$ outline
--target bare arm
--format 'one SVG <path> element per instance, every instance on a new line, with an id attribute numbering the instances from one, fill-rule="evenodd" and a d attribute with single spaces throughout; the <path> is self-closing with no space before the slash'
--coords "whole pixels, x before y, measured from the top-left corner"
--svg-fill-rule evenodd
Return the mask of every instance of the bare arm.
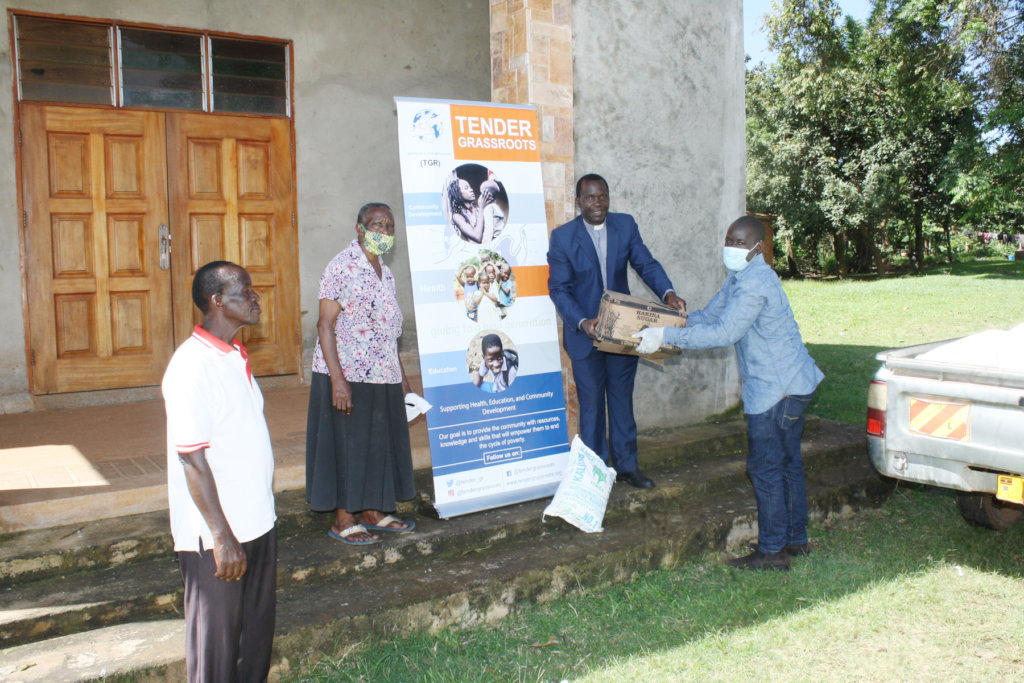
<path id="1" fill-rule="evenodd" d="M 465 238 L 475 243 L 482 243 L 483 239 L 484 225 L 484 219 L 482 211 L 476 212 L 474 223 L 470 223 L 460 212 L 457 211 L 452 214 L 452 222 Z"/>
<path id="2" fill-rule="evenodd" d="M 318 337 L 325 361 L 329 370 L 332 387 L 332 404 L 335 409 L 347 414 L 351 413 L 352 407 L 352 394 L 350 385 L 344 375 L 337 352 L 337 342 L 335 330 L 336 321 L 342 310 L 341 306 L 338 302 L 331 299 L 321 299 L 319 303 L 319 316 L 317 325 Z"/>
<path id="3" fill-rule="evenodd" d="M 475 243 L 482 243 L 489 242 L 493 235 L 493 226 L 485 231 L 485 223 L 484 208 L 495 201 L 493 195 L 490 191 L 484 190 L 477 201 L 478 209 L 475 213 L 473 224 L 459 211 L 454 211 L 451 218 L 454 225 L 466 238 Z"/>
<path id="4" fill-rule="evenodd" d="M 216 565 L 216 577 L 225 580 L 239 580 L 247 571 L 247 561 L 240 544 L 231 529 L 221 506 L 215 480 L 203 449 L 189 453 L 178 453 L 179 459 L 183 466 L 189 492 L 214 536 L 214 554 Z"/>

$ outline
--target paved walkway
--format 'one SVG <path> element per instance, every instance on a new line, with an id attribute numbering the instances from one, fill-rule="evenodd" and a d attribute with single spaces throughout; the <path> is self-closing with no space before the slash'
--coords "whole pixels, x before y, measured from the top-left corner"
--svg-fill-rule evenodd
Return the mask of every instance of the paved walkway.
<path id="1" fill-rule="evenodd" d="M 125 404 L 57 409 L 0 416 L 0 533 L 72 523 L 166 509 L 166 459 L 164 407 L 160 399 Z M 275 490 L 295 489 L 305 486 L 305 433 L 309 386 L 295 381 L 264 390 L 265 410 L 276 461 Z M 412 424 L 413 457 L 416 468 L 430 466 L 425 420 L 421 417 Z"/>

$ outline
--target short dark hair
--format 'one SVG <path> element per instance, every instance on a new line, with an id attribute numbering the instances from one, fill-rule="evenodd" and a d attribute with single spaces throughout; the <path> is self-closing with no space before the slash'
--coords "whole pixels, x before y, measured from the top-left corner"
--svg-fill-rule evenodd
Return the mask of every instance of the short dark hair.
<path id="1" fill-rule="evenodd" d="M 609 186 L 606 180 L 600 175 L 593 173 L 588 173 L 579 178 L 576 184 L 575 193 L 577 198 L 579 198 L 583 182 L 588 181 L 601 182 L 604 186 L 606 193 L 609 191 Z"/>
<path id="2" fill-rule="evenodd" d="M 394 212 L 388 204 L 381 202 L 370 202 L 361 207 L 357 215 L 357 224 L 361 225 L 365 225 L 365 217 L 371 210 L 380 208 L 385 209 L 394 215 Z"/>
<path id="3" fill-rule="evenodd" d="M 481 350 L 485 355 L 488 349 L 495 348 L 503 349 L 503 343 L 499 335 L 493 333 L 489 333 L 482 338 L 481 343 Z"/>
<path id="4" fill-rule="evenodd" d="M 742 226 L 747 228 L 756 241 L 760 241 L 764 240 L 766 233 L 766 227 L 758 218 L 748 215 L 744 215 L 733 222 L 729 227 L 738 226 Z"/>
<path id="5" fill-rule="evenodd" d="M 192 294 L 193 302 L 204 315 L 208 313 L 210 298 L 215 294 L 222 293 L 225 285 L 231 279 L 223 273 L 225 267 L 233 267 L 238 268 L 237 264 L 227 261 L 219 260 L 210 262 L 202 266 L 195 274 L 192 285 Z"/>

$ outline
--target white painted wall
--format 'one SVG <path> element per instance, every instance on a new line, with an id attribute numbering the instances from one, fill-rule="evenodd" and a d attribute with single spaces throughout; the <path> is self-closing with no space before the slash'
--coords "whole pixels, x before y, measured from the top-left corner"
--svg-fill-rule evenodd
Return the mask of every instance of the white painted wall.
<path id="1" fill-rule="evenodd" d="M 577 0 L 573 1 L 575 174 L 598 172 L 610 181 L 611 210 L 634 214 L 645 241 L 691 309 L 703 307 L 726 279 L 720 251 L 728 225 L 745 211 L 745 150 L 744 57 L 742 31 L 742 0 Z M 664 371 L 641 365 L 634 394 L 639 429 L 695 423 L 739 404 L 739 381 L 734 352 L 730 349 L 686 352 L 682 361 L 667 364 Z M 634 274 L 630 283 L 631 291 L 656 298 Z"/>

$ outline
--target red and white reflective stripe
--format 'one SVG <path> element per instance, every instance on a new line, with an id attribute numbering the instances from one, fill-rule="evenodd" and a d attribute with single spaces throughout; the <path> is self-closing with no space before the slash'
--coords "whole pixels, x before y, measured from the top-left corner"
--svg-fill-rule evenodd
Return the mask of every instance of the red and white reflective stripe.
<path id="1" fill-rule="evenodd" d="M 909 408 L 910 417 L 909 426 L 912 431 L 922 434 L 939 438 L 961 441 L 970 441 L 970 404 L 959 404 L 929 401 L 911 397 Z"/>

